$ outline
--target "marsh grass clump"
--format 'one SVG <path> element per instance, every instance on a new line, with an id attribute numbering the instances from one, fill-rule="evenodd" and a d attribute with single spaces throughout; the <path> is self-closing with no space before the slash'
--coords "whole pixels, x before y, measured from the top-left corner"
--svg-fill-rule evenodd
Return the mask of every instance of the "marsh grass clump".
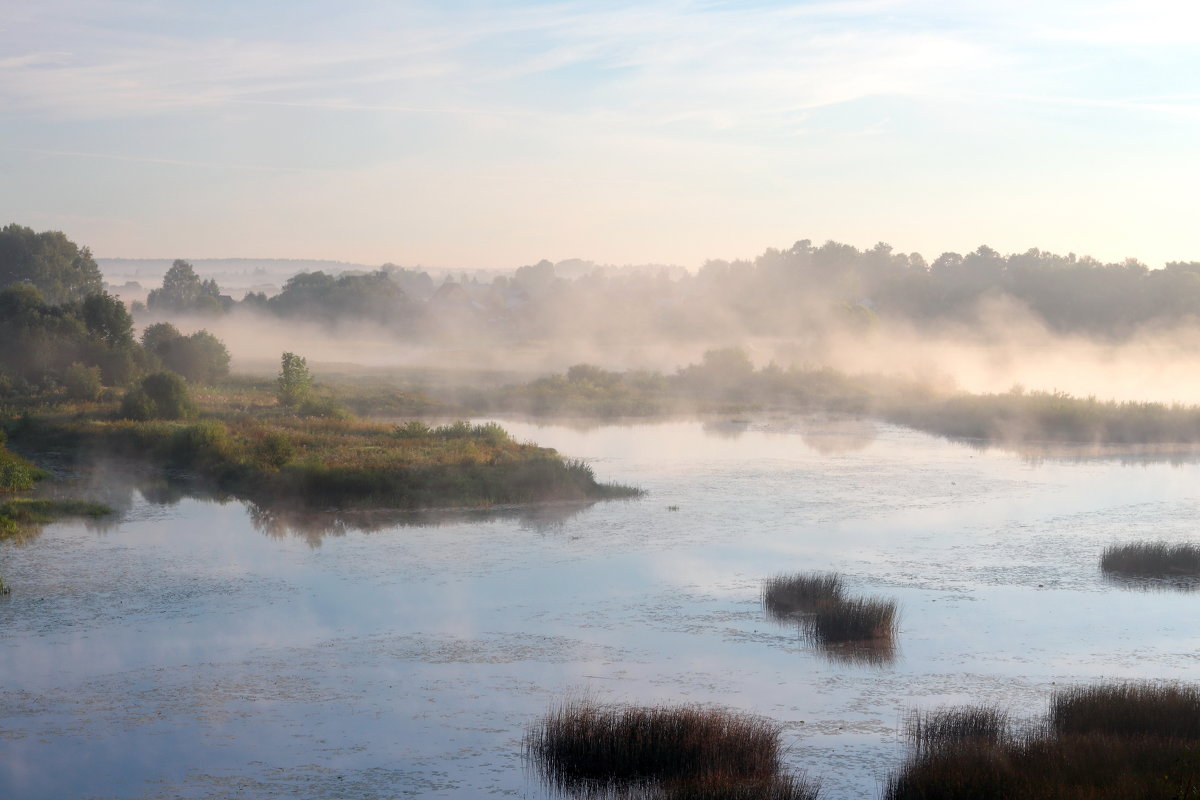
<path id="1" fill-rule="evenodd" d="M 1148 541 L 1117 545 L 1111 545 L 1105 549 L 1101 557 L 1100 566 L 1103 572 L 1126 577 L 1159 578 L 1182 577 L 1200 577 L 1200 546 L 1192 544 L 1173 544 L 1162 541 Z"/>
<path id="2" fill-rule="evenodd" d="M 1012 735 L 1012 721 L 1008 712 L 996 706 L 962 706 L 930 711 L 913 711 L 907 720 L 906 735 L 913 749 L 919 752 L 930 752 L 952 746 L 965 745 L 999 745 L 1009 740 Z"/>
<path id="3" fill-rule="evenodd" d="M 749 714 L 695 705 L 673 706 L 623 706 L 599 704 L 589 699 L 573 699 L 563 702 L 538 723 L 526 737 L 526 752 L 549 787 L 557 791 L 596 797 L 630 797 L 669 800 L 767 797 L 788 800 L 816 798 L 816 788 L 802 778 L 780 773 L 781 726 L 773 720 Z"/>
<path id="4" fill-rule="evenodd" d="M 771 615 L 780 618 L 787 618 L 799 613 L 814 611 L 820 604 L 840 602 L 844 596 L 844 583 L 841 575 L 834 572 L 805 572 L 801 573 L 780 574 L 766 580 L 762 589 L 762 601 L 764 606 Z"/>
<path id="5" fill-rule="evenodd" d="M 1048 720 L 1054 731 L 1059 734 L 1103 734 L 1123 736 L 1149 736 L 1195 740 L 1200 740 L 1200 689 L 1189 685 L 1131 682 L 1075 687 L 1057 692 L 1052 696 Z"/>
<path id="6" fill-rule="evenodd" d="M 872 598 L 854 598 L 822 603 L 816 607 L 811 619 L 810 628 L 813 637 L 823 643 L 834 643 L 874 639 L 891 639 L 897 628 L 897 605 L 895 601 Z"/>
<path id="7" fill-rule="evenodd" d="M 1188 685 L 1135 682 L 1099 684 L 1065 689 L 1054 693 L 1045 719 L 1031 722 L 1019 734 L 1005 713 L 988 706 L 915 714 L 908 727 L 911 752 L 905 764 L 888 778 L 883 795 L 885 800 L 959 800 L 963 798 L 1098 800 L 1121 800 L 1132 797 L 1171 800 L 1200 797 L 1200 690 Z"/>

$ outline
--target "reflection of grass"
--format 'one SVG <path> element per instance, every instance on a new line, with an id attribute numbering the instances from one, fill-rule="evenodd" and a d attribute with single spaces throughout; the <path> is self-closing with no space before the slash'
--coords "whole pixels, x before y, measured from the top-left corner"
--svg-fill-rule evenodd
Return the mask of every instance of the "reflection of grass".
<path id="1" fill-rule="evenodd" d="M 887 780 L 884 800 L 984 798 L 1098 800 L 1193 798 L 1200 796 L 1200 692 L 1189 686 L 1136 683 L 1111 683 L 1067 689 L 1054 694 L 1046 721 L 1030 725 L 1022 734 L 1014 733 L 1006 715 L 994 708 L 960 709 L 915 716 L 909 732 L 913 748 L 906 763 Z"/>
<path id="2" fill-rule="evenodd" d="M 1130 577 L 1143 577 L 1164 578 L 1178 576 L 1200 576 L 1200 547 L 1192 544 L 1173 544 L 1161 541 L 1151 541 L 1108 546 L 1101 556 L 1100 566 L 1104 572 Z"/>
<path id="3" fill-rule="evenodd" d="M 568 700 L 542 719 L 526 737 L 526 751 L 552 789 L 574 795 L 655 798 L 778 798 L 782 800 L 810 799 L 816 796 L 816 788 L 801 778 L 780 774 L 780 724 L 751 714 L 697 706 L 607 706 L 585 699 Z"/>

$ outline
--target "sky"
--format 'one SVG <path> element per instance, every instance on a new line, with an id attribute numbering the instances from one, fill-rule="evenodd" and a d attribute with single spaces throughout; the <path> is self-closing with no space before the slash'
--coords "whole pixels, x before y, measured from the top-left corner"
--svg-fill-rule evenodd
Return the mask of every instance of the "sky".
<path id="1" fill-rule="evenodd" d="M 102 258 L 325 258 L 361 263 L 509 269 L 545 258 L 699 266 L 709 258 L 745 258 L 807 238 L 868 248 L 881 241 L 932 260 L 943 251 L 967 252 L 985 244 L 1005 253 L 1039 249 L 1119 261 L 1133 256 L 1154 267 L 1173 260 L 1200 260 L 1193 187 L 1200 185 L 1200 5 L 1192 2 L 1025 2 L 1021 0 L 851 0 L 847 2 L 614 2 L 223 0 L 47 0 L 8 4 L 0 20 L 0 222 L 61 231 Z"/>

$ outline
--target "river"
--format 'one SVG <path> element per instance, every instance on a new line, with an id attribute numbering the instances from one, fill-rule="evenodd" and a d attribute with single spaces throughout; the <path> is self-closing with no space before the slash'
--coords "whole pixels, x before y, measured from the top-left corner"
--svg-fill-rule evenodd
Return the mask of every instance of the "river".
<path id="1" fill-rule="evenodd" d="M 14 589 L 0 600 L 0 796 L 16 798 L 243 798 L 548 797 L 523 757 L 522 738 L 537 718 L 565 697 L 586 694 L 604 701 L 659 704 L 711 703 L 768 716 L 783 722 L 788 764 L 822 781 L 825 800 L 873 797 L 904 755 L 903 722 L 909 711 L 978 701 L 1001 704 L 1019 717 L 1036 716 L 1056 687 L 1101 678 L 1200 679 L 1199 593 L 1170 589 L 1145 591 L 1105 581 L 1097 565 L 1107 544 L 1142 539 L 1195 540 L 1200 508 L 1200 464 L 1116 457 L 1036 458 L 964 445 L 872 422 L 757 418 L 585 428 L 501 421 L 516 436 L 590 461 L 599 478 L 642 486 L 648 494 L 635 501 L 473 513 L 302 518 L 160 491 L 126 489 L 121 513 L 107 523 L 62 522 L 25 541 L 0 543 L 0 574 Z M 870 659 L 838 656 L 764 615 L 759 597 L 763 579 L 780 572 L 838 570 L 854 594 L 897 599 L 901 611 L 895 651 Z"/>

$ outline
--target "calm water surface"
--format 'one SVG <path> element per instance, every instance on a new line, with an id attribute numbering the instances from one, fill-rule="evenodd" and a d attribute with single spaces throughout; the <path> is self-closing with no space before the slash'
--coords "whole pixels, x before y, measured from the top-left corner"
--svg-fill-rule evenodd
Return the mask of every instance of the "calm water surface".
<path id="1" fill-rule="evenodd" d="M 241 504 L 188 499 L 153 503 L 137 492 L 118 520 L 103 527 L 58 523 L 24 544 L 0 543 L 0 575 L 16 589 L 0 602 L 0 796 L 18 798 L 245 798 L 545 797 L 522 759 L 522 736 L 532 722 L 569 692 L 632 703 L 714 702 L 783 721 L 791 765 L 822 779 L 826 799 L 874 797 L 903 754 L 900 725 L 908 710 L 977 701 L 1000 702 L 1020 716 L 1040 713 L 1053 686 L 1103 677 L 1200 679 L 1199 593 L 1129 590 L 1103 581 L 1096 563 L 1105 544 L 1139 538 L 1193 539 L 1200 503 L 1200 466 L 1096 459 L 1034 462 L 1009 453 L 977 450 L 894 427 L 763 418 L 745 422 L 680 422 L 589 430 L 504 422 L 513 435 L 589 459 L 600 478 L 638 484 L 650 492 L 643 500 L 479 515 L 353 520 L 268 519 Z M 896 598 L 902 614 L 895 656 L 880 663 L 835 657 L 764 616 L 759 599 L 761 580 L 779 571 L 842 570 L 853 593 Z"/>

